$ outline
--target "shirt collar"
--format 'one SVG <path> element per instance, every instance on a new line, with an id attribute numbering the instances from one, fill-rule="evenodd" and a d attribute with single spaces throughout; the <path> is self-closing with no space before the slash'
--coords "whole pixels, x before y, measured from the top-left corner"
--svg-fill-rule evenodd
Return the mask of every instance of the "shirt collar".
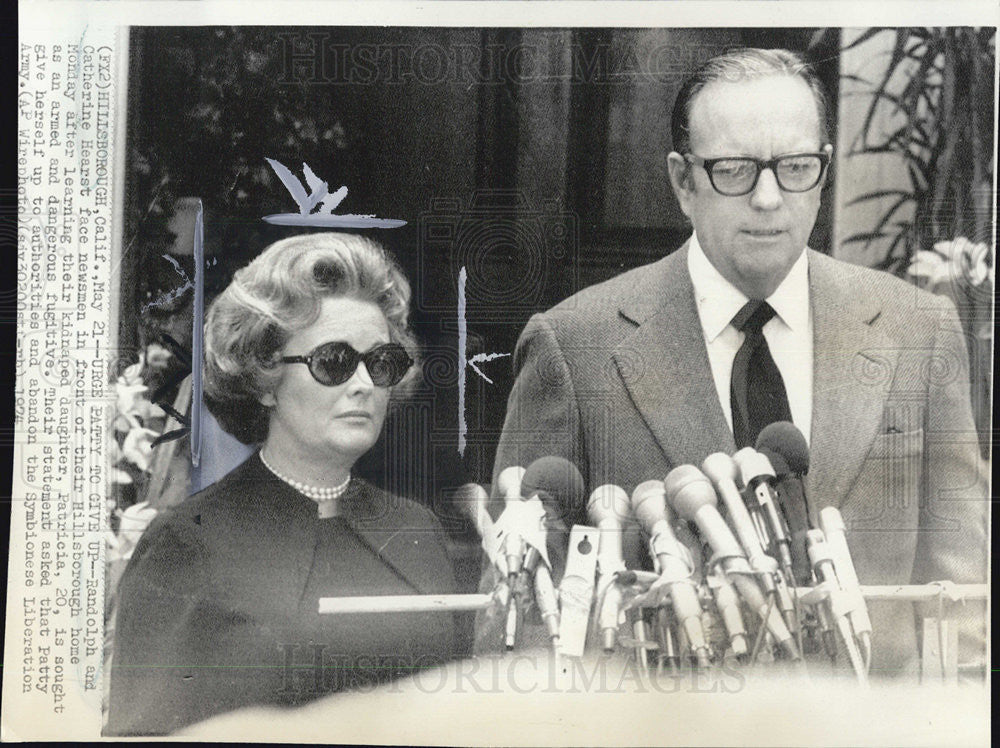
<path id="1" fill-rule="evenodd" d="M 710 262 L 700 245 L 696 233 L 693 233 L 688 248 L 688 269 L 691 277 L 699 317 L 706 340 L 711 343 L 725 330 L 739 310 L 749 301 L 748 297 L 725 278 Z M 809 307 L 807 252 L 803 251 L 775 292 L 766 299 L 781 320 L 793 331 L 805 330 L 808 323 Z"/>

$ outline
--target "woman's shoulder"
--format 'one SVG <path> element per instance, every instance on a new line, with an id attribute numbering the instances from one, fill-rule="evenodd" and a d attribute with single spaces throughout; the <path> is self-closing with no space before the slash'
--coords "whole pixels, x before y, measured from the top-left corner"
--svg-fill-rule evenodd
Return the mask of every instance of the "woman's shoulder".
<path id="1" fill-rule="evenodd" d="M 379 487 L 364 478 L 356 477 L 352 479 L 352 487 L 359 495 L 364 497 L 385 516 L 391 516 L 395 522 L 402 522 L 412 528 L 423 527 L 441 531 L 441 523 L 431 508 L 417 501 L 396 494 Z"/>
<path id="2" fill-rule="evenodd" d="M 206 541 L 212 534 L 205 531 L 228 519 L 247 515 L 242 506 L 250 497 L 271 493 L 260 489 L 270 478 L 264 471 L 258 468 L 259 458 L 254 455 L 215 483 L 190 496 L 180 503 L 162 510 L 149 526 L 143 535 L 144 539 L 174 542 L 183 541 L 193 544 Z"/>

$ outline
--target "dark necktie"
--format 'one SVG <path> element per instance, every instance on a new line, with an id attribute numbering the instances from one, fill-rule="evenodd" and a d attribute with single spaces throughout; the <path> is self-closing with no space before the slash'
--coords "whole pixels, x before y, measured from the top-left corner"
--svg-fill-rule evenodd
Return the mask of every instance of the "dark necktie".
<path id="1" fill-rule="evenodd" d="M 761 430 L 770 423 L 778 421 L 791 421 L 790 409 L 783 380 L 762 333 L 763 326 L 775 316 L 775 310 L 765 301 L 751 300 L 737 314 L 732 321 L 733 326 L 744 333 L 745 338 L 734 359 L 731 383 L 731 401 L 734 437 L 737 448 L 753 446 Z"/>

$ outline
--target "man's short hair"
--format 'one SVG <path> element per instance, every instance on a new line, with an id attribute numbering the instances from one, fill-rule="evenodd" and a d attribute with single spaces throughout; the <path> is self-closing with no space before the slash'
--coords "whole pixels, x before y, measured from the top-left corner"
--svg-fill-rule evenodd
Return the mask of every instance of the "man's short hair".
<path id="1" fill-rule="evenodd" d="M 826 93 L 812 66 L 796 53 L 782 49 L 737 48 L 708 60 L 685 81 L 676 98 L 673 109 L 671 125 L 672 147 L 674 151 L 683 154 L 690 151 L 689 115 L 694 98 L 704 87 L 713 82 L 734 82 L 774 75 L 785 75 L 798 77 L 806 82 L 816 102 L 820 125 L 821 146 L 827 141 L 829 132 L 827 120 L 828 107 Z"/>

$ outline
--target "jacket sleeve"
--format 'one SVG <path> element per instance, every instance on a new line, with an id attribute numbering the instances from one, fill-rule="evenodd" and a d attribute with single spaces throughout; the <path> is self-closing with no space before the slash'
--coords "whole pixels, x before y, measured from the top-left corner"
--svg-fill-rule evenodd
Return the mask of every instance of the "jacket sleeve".
<path id="1" fill-rule="evenodd" d="M 920 507 L 920 528 L 912 581 L 919 584 L 943 581 L 958 583 L 985 583 L 987 576 L 988 467 L 980 454 L 978 434 L 971 412 L 968 355 L 963 331 L 954 307 L 947 298 L 935 297 L 940 304 L 940 322 L 935 332 L 933 352 L 926 362 L 927 406 L 925 413 L 925 460 L 926 492 Z M 985 655 L 985 605 L 979 601 L 970 601 L 956 607 L 960 636 L 959 661 L 983 660 Z M 924 615 L 935 615 L 935 605 L 923 610 Z"/>
<path id="2" fill-rule="evenodd" d="M 556 456 L 565 458 L 578 467 L 585 478 L 588 474 L 588 463 L 581 424 L 580 407 L 574 387 L 570 363 L 546 315 L 534 315 L 519 338 L 514 357 L 515 382 L 508 400 L 505 420 L 494 465 L 494 481 L 503 469 L 515 465 L 526 467 L 541 456 Z M 581 520 L 583 507 L 560 507 L 567 521 Z"/>
<path id="3" fill-rule="evenodd" d="M 112 656 L 108 732 L 117 735 L 163 734 L 189 722 L 198 709 L 194 684 L 201 681 L 190 677 L 199 654 L 191 650 L 193 625 L 202 602 L 209 594 L 209 577 L 203 548 L 175 517 L 153 523 L 141 539 L 121 580 Z"/>

